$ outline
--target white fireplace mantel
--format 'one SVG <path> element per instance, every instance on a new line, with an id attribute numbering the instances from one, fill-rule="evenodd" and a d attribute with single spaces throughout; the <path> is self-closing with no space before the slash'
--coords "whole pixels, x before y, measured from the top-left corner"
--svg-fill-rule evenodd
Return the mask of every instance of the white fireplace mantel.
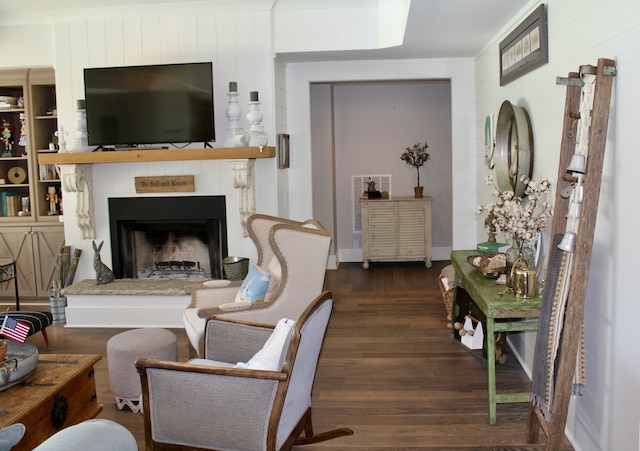
<path id="1" fill-rule="evenodd" d="M 163 161 L 196 160 L 225 159 L 229 160 L 232 167 L 234 188 L 239 190 L 240 194 L 239 211 L 242 223 L 244 236 L 247 237 L 246 221 L 251 214 L 255 213 L 255 177 L 254 166 L 256 158 L 273 158 L 275 154 L 275 147 L 248 147 L 244 148 L 232 148 L 126 151 L 101 152 L 40 154 L 38 160 L 39 164 L 55 164 L 59 167 L 63 191 L 77 193 L 76 221 L 84 239 L 95 239 L 95 220 L 93 200 L 93 183 L 92 170 L 93 164 L 102 163 L 121 163 Z"/>

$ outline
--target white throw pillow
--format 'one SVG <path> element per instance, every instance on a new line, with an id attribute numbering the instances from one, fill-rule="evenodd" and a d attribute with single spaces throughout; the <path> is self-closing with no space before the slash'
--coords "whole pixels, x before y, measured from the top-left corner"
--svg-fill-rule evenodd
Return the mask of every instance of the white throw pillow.
<path id="1" fill-rule="evenodd" d="M 294 320 L 283 318 L 278 322 L 271 335 L 265 343 L 261 350 L 256 353 L 247 363 L 239 362 L 236 367 L 240 368 L 274 371 L 279 371 L 281 358 L 286 344 L 295 324 Z"/>

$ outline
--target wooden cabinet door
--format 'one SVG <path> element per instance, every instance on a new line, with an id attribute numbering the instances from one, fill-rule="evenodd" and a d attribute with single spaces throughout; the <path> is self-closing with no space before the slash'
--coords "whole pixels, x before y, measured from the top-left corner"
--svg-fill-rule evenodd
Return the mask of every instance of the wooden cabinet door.
<path id="1" fill-rule="evenodd" d="M 372 258 L 391 258 L 395 257 L 397 252 L 396 237 L 397 226 L 396 221 L 395 202 L 381 202 L 379 203 L 370 203 L 369 208 L 369 220 L 368 224 L 369 242 L 369 256 Z"/>
<path id="2" fill-rule="evenodd" d="M 41 297 L 47 297 L 49 293 L 49 289 L 52 285 L 53 281 L 58 279 L 58 273 L 56 264 L 59 253 L 60 247 L 64 245 L 64 227 L 48 226 L 43 227 L 32 227 L 32 233 L 34 253 L 34 261 L 36 270 L 35 275 L 36 296 Z"/>
<path id="3" fill-rule="evenodd" d="M 42 227 L 8 227 L 0 229 L 0 256 L 15 259 L 17 268 L 18 286 L 20 298 L 48 297 L 49 289 L 57 276 L 57 267 L 56 263 L 60 246 L 64 245 L 64 228 L 59 226 L 44 226 Z M 0 296 L 14 299 L 14 287 L 13 283 L 0 284 Z"/>
<path id="4" fill-rule="evenodd" d="M 16 262 L 19 292 L 20 298 L 29 297 L 35 297 L 37 292 L 35 281 L 35 269 L 33 255 L 33 245 L 31 233 L 31 227 L 8 227 L 0 229 L 0 256 L 9 258 L 13 258 Z M 14 283 L 6 283 L 0 286 L 0 292 L 3 296 L 14 297 Z"/>
<path id="5" fill-rule="evenodd" d="M 397 203 L 398 229 L 398 257 L 425 257 L 425 225 L 424 202 L 420 201 L 401 201 Z"/>

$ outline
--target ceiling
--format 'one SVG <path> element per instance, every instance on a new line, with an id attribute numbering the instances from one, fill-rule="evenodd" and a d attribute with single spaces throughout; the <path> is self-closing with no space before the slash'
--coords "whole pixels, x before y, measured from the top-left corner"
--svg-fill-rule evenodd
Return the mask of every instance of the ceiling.
<path id="1" fill-rule="evenodd" d="M 315 52 L 281 55 L 287 61 L 357 60 L 368 59 L 406 59 L 439 58 L 473 57 L 528 4 L 531 0 L 411 0 L 404 41 L 402 46 L 371 50 L 324 52 Z"/>
<path id="2" fill-rule="evenodd" d="M 311 61 L 334 60 L 440 58 L 473 57 L 524 8 L 532 0 L 412 0 L 403 45 L 381 49 L 350 51 L 314 52 L 279 54 L 286 61 Z M 0 0 L 0 24 L 10 22 L 17 23 L 49 21 L 52 16 L 58 19 L 65 16 L 65 11 L 133 7 L 138 6 L 180 4 L 201 3 L 197 0 Z M 293 3 L 305 8 L 312 8 L 316 5 L 325 8 L 335 0 L 289 0 L 289 4 Z M 370 6 L 373 0 L 350 0 L 350 5 Z M 279 0 L 252 0 L 252 3 L 267 6 L 275 4 Z M 206 0 L 211 3 L 221 2 L 228 3 L 234 1 L 241 2 L 247 0 Z"/>

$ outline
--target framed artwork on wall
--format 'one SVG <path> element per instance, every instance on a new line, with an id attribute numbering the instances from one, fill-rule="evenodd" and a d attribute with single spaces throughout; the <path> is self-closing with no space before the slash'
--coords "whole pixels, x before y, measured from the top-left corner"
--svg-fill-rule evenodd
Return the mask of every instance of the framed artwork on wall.
<path id="1" fill-rule="evenodd" d="M 541 66 L 548 62 L 548 39 L 546 5 L 542 3 L 538 8 L 513 30 L 499 45 L 500 65 L 500 87 L 505 85 Z"/>
<path id="2" fill-rule="evenodd" d="M 285 169 L 289 168 L 290 164 L 290 134 L 279 133 L 278 136 L 278 145 L 277 149 L 278 153 L 278 169 Z"/>

